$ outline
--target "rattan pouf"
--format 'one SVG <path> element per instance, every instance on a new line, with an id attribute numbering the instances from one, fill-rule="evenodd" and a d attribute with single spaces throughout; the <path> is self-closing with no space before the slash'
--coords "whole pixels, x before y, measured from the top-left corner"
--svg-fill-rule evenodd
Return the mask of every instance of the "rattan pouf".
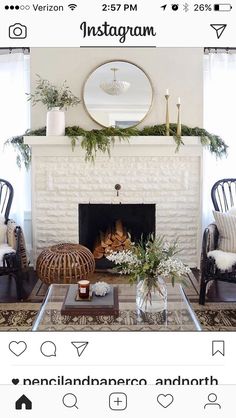
<path id="1" fill-rule="evenodd" d="M 95 268 L 95 262 L 94 257 L 90 250 L 83 246 L 78 244 L 63 243 L 62 244 L 55 245 L 42 251 L 37 260 L 36 267 L 37 276 L 43 283 L 76 283 L 83 278 L 87 278 L 90 273 L 94 272 Z"/>

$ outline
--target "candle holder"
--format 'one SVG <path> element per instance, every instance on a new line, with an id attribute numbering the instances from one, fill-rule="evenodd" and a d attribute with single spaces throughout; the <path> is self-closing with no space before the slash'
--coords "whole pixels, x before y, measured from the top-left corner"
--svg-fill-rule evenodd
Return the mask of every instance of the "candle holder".
<path id="1" fill-rule="evenodd" d="M 169 113 L 169 99 L 170 95 L 168 94 L 165 95 L 166 103 L 166 136 L 169 136 L 170 134 Z"/>
<path id="2" fill-rule="evenodd" d="M 176 134 L 179 139 L 181 136 L 181 110 L 180 112 L 181 104 L 179 103 L 178 102 L 177 107 L 177 132 Z"/>
<path id="3" fill-rule="evenodd" d="M 90 282 L 87 280 L 82 280 L 78 281 L 78 295 L 80 299 L 89 299 L 90 293 Z"/>

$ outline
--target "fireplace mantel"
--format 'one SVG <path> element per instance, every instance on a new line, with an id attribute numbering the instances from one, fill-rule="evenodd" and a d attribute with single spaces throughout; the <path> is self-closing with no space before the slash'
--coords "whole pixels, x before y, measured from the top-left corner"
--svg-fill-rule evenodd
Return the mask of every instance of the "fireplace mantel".
<path id="1" fill-rule="evenodd" d="M 73 151 L 68 137 L 58 137 L 26 136 L 23 141 L 32 147 L 32 221 L 34 261 L 41 250 L 45 247 L 60 242 L 78 242 L 79 232 L 79 217 L 78 204 L 83 203 L 145 203 L 154 203 L 156 207 L 156 234 L 164 235 L 169 239 L 174 239 L 178 237 L 182 253 L 182 259 L 191 266 L 199 265 L 201 233 L 202 194 L 202 172 L 203 150 L 199 137 L 182 137 L 184 144 L 176 153 L 176 145 L 172 137 L 141 136 L 130 137 L 128 141 L 121 141 L 117 139 L 111 151 L 111 159 L 106 154 L 98 153 L 94 164 L 85 161 L 85 153 L 78 143 Z M 114 187 L 118 182 L 122 187 L 118 198 Z"/>
<path id="2" fill-rule="evenodd" d="M 136 136 L 134 137 L 129 137 L 129 139 L 120 141 L 117 137 L 115 141 L 115 146 L 111 148 L 111 154 L 114 155 L 124 156 L 131 155 L 135 156 L 172 155 L 196 155 L 200 156 L 202 153 L 202 146 L 199 137 L 187 136 L 189 137 L 181 137 L 185 145 L 179 148 L 178 154 L 176 154 L 176 144 L 173 138 L 169 136 Z M 78 137 L 78 142 L 72 152 L 72 150 L 69 137 L 65 136 L 26 136 L 24 139 L 24 143 L 30 145 L 38 155 L 44 155 L 51 154 L 53 147 L 53 155 L 65 155 L 65 147 L 67 154 L 78 155 L 82 156 L 86 154 L 83 149 L 81 149 L 80 145 L 82 138 Z M 98 152 L 96 157 L 104 157 L 104 154 Z"/>

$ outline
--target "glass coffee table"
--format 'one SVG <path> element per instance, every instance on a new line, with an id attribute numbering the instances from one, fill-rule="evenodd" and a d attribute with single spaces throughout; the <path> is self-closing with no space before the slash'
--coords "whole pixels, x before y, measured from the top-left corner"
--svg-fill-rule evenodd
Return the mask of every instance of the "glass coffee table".
<path id="1" fill-rule="evenodd" d="M 79 313 L 75 315 L 62 315 L 61 311 L 66 294 L 70 285 L 62 284 L 52 284 L 49 288 L 47 294 L 39 312 L 33 324 L 32 331 L 134 331 L 201 331 L 201 327 L 197 318 L 194 313 L 181 285 L 177 284 L 173 287 L 167 284 L 168 290 L 167 309 L 161 312 L 141 313 L 136 307 L 136 286 L 127 284 L 118 284 L 119 314 L 118 316 L 99 316 L 79 315 Z"/>

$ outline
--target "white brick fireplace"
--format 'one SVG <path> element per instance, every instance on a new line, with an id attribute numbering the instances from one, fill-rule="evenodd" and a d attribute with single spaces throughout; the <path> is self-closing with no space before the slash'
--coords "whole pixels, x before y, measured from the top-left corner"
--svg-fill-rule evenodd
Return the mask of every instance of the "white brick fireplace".
<path id="1" fill-rule="evenodd" d="M 198 137 L 183 137 L 184 144 L 176 154 L 173 139 L 169 137 L 136 137 L 130 138 L 129 142 L 117 142 L 112 151 L 111 159 L 106 155 L 98 154 L 94 165 L 84 160 L 84 152 L 78 144 L 73 152 L 68 137 L 25 137 L 25 142 L 32 147 L 32 214 L 33 246 L 34 262 L 41 249 L 57 242 L 78 242 L 79 237 L 78 224 L 79 219 L 78 206 L 81 203 L 151 203 L 156 205 L 156 234 L 162 234 L 171 239 L 178 238 L 182 251 L 181 258 L 191 266 L 197 266 L 199 262 L 199 251 L 201 235 L 201 224 L 202 168 L 203 150 Z M 118 198 L 114 187 L 117 183 L 121 185 L 120 193 Z"/>

